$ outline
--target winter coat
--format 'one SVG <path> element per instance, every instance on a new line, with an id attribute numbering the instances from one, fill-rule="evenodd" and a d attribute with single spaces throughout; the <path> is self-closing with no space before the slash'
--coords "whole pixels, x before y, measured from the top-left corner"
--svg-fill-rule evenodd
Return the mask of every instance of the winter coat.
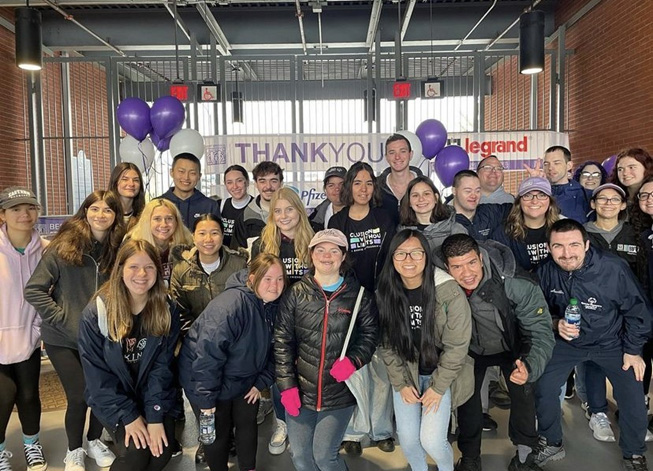
<path id="1" fill-rule="evenodd" d="M 273 327 L 278 309 L 278 302 L 264 303 L 247 285 L 247 270 L 241 270 L 230 277 L 227 283 L 227 289 L 210 302 L 198 319 L 194 322 L 185 339 L 179 357 L 179 375 L 181 384 L 190 402 L 202 409 L 209 409 L 216 406 L 216 402 L 244 397 L 253 385 L 260 391 L 270 387 L 274 380 L 274 367 L 272 351 Z"/>
<path id="2" fill-rule="evenodd" d="M 209 213 L 214 215 L 220 217 L 220 203 L 213 199 L 207 197 L 203 193 L 196 189 L 190 197 L 186 199 L 182 199 L 173 193 L 175 187 L 172 187 L 160 197 L 170 201 L 176 206 L 181 214 L 184 225 L 192 231 L 195 220 L 203 214 Z"/>
<path id="3" fill-rule="evenodd" d="M 439 267 L 444 269 L 444 264 L 442 260 L 441 247 L 445 239 L 451 235 L 458 234 L 468 234 L 467 229 L 461 224 L 456 221 L 456 214 L 453 210 L 448 218 L 431 224 L 424 228 L 422 232 L 429 244 L 431 251 L 436 256 L 436 265 Z M 416 229 L 416 226 L 399 226 L 397 232 L 407 228 Z"/>
<path id="4" fill-rule="evenodd" d="M 554 344 L 551 316 L 541 289 L 532 279 L 520 274 L 513 256 L 509 249 L 501 244 L 491 241 L 486 241 L 481 248 L 483 264 L 483 278 L 477 287 L 468 298 L 472 313 L 472 341 L 470 345 L 470 351 L 474 352 L 479 341 L 491 334 L 489 330 L 483 329 L 483 320 L 496 323 L 492 331 L 500 333 L 500 342 L 504 347 L 504 351 L 510 352 L 514 359 L 522 359 L 529 370 L 528 382 L 534 382 L 539 378 L 552 355 Z"/>
<path id="5" fill-rule="evenodd" d="M 20 254 L 13 246 L 8 237 L 5 223 L 0 228 L 0 296 L 2 300 L 0 304 L 0 364 L 7 365 L 28 360 L 40 343 L 40 331 L 41 319 L 34 308 L 24 299 L 23 290 L 26 284 L 40 260 L 44 249 L 49 242 L 39 236 L 37 231 L 33 230 L 30 242 L 25 249 L 24 254 Z"/>
<path id="6" fill-rule="evenodd" d="M 259 237 L 267 221 L 268 211 L 263 210 L 260 205 L 260 194 L 248 204 L 236 220 L 231 241 L 230 248 L 235 249 L 248 247 L 248 240 Z"/>
<path id="7" fill-rule="evenodd" d="M 569 180 L 567 184 L 552 185 L 552 195 L 559 207 L 562 215 L 575 220 L 582 224 L 588 221 L 588 215 L 590 208 L 591 191 L 585 189 L 575 180 Z"/>
<path id="8" fill-rule="evenodd" d="M 312 410 L 335 410 L 353 405 L 357 402 L 344 382 L 337 382 L 329 373 L 335 361 L 339 358 L 351 319 L 360 285 L 351 273 L 346 276 L 342 285 L 328 298 L 311 273 L 307 273 L 299 282 L 295 284 L 283 295 L 274 334 L 274 353 L 276 365 L 276 382 L 281 392 L 298 386 L 302 406 Z M 357 369 L 370 362 L 377 345 L 377 330 L 378 314 L 372 294 L 365 290 L 354 329 L 346 354 Z"/>
<path id="9" fill-rule="evenodd" d="M 591 350 L 620 350 L 631 355 L 640 355 L 643 347 L 649 337 L 651 329 L 651 307 L 643 290 L 625 261 L 616 255 L 591 248 L 585 252 L 585 260 L 580 268 L 572 272 L 568 272 L 559 267 L 550 256 L 540 264 L 537 270 L 541 286 L 549 306 L 554 324 L 560 319 L 564 319 L 564 312 L 572 297 L 577 299 L 581 312 L 580 336 L 572 341 L 573 347 Z"/>
<path id="10" fill-rule="evenodd" d="M 473 360 L 467 355 L 471 336 L 471 311 L 461 288 L 452 277 L 437 267 L 434 280 L 436 287 L 436 310 L 431 314 L 435 316 L 435 340 L 439 353 L 437 368 L 432 373 L 429 387 L 442 396 L 450 387 L 452 400 L 451 406 L 452 410 L 465 403 L 472 396 L 474 388 Z M 392 348 L 380 347 L 380 353 L 387 367 L 389 379 L 394 389 L 398 391 L 407 386 L 419 389 L 419 358 L 413 362 L 404 361 Z"/>
<path id="11" fill-rule="evenodd" d="M 169 314 L 172 318 L 169 334 L 161 337 L 146 336 L 146 345 L 139 362 L 138 374 L 135 382 L 123 355 L 123 344 L 109 339 L 108 332 L 106 307 L 102 298 L 94 298 L 83 311 L 79 334 L 79 350 L 86 384 L 85 397 L 87 403 L 102 423 L 114 431 L 121 425 L 126 426 L 142 415 L 147 423 L 162 423 L 165 415 L 180 417 L 182 410 L 177 404 L 176 390 L 172 365 L 174 361 L 174 352 L 180 328 L 179 317 L 176 304 L 169 299 Z"/>
<path id="12" fill-rule="evenodd" d="M 76 350 L 80 320 L 82 312 L 93 295 L 108 278 L 108 273 L 101 272 L 97 261 L 102 251 L 102 246 L 100 242 L 94 241 L 90 252 L 83 254 L 81 267 L 65 263 L 54 251 L 46 250 L 41 260 L 27 284 L 24 291 L 25 298 L 37 311 L 42 318 L 41 335 L 44 343 Z"/>
<path id="13" fill-rule="evenodd" d="M 310 224 L 313 229 L 316 233 L 327 228 L 326 220 L 326 214 L 327 210 L 332 203 L 327 199 L 318 205 L 313 211 L 308 218 Z"/>
<path id="14" fill-rule="evenodd" d="M 513 206 L 513 204 L 507 203 L 502 204 L 482 204 L 477 206 L 474 216 L 471 220 L 461 213 L 456 214 L 456 221 L 466 228 L 469 235 L 478 241 L 486 241 L 493 230 L 504 222 Z"/>
<path id="15" fill-rule="evenodd" d="M 247 256 L 241 253 L 233 251 L 223 246 L 220 250 L 220 266 L 209 275 L 204 270 L 201 265 L 197 248 L 193 246 L 180 245 L 172 248 L 171 256 L 178 261 L 174 266 L 170 282 L 171 295 L 181 307 L 182 332 L 187 331 L 192 323 L 196 320 L 209 303 L 214 298 L 225 290 L 228 278 L 234 273 L 245 268 L 247 264 Z"/>
<path id="16" fill-rule="evenodd" d="M 400 221 L 399 212 L 400 199 L 397 198 L 387 183 L 387 179 L 390 174 L 392 169 L 388 167 L 380 174 L 377 180 L 382 193 L 382 201 L 381 208 L 385 210 L 393 222 L 395 226 L 399 224 Z M 410 166 L 409 168 L 413 178 L 423 176 L 423 172 L 418 167 Z"/>
<path id="17" fill-rule="evenodd" d="M 607 251 L 619 256 L 625 260 L 629 265 L 632 271 L 637 274 L 637 261 L 639 249 L 639 236 L 628 222 L 620 220 L 616 229 L 618 231 L 613 240 L 609 243 L 604 237 L 601 231 L 594 222 L 587 222 L 584 226 L 587 231 L 591 245 L 601 250 Z"/>

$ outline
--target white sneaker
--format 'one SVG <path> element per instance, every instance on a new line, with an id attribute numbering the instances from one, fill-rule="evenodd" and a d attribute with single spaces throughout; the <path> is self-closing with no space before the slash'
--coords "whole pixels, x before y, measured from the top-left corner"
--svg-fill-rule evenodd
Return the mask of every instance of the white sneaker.
<path id="1" fill-rule="evenodd" d="M 85 459 L 86 451 L 81 447 L 71 451 L 67 450 L 65 459 L 64 460 L 65 466 L 63 471 L 85 471 Z"/>
<path id="2" fill-rule="evenodd" d="M 649 430 L 647 429 L 645 438 L 645 442 L 652 442 L 653 440 L 653 433 Z"/>
<path id="3" fill-rule="evenodd" d="M 615 436 L 613 431 L 609 420 L 605 413 L 596 413 L 592 415 L 589 424 L 590 429 L 593 431 L 593 435 L 596 440 L 604 442 L 616 442 Z"/>
<path id="4" fill-rule="evenodd" d="M 11 465 L 9 459 L 13 457 L 12 453 L 6 450 L 3 450 L 0 454 L 0 471 L 12 471 Z"/>
<path id="5" fill-rule="evenodd" d="M 94 459 L 99 467 L 103 468 L 111 466 L 116 457 L 101 440 L 98 439 L 88 442 L 87 450 L 87 454 L 90 458 Z"/>
<path id="6" fill-rule="evenodd" d="M 273 455 L 279 455 L 283 453 L 286 448 L 287 434 L 287 427 L 285 422 L 277 418 L 276 421 L 276 428 L 274 432 L 271 437 L 269 444 L 269 453 Z"/>

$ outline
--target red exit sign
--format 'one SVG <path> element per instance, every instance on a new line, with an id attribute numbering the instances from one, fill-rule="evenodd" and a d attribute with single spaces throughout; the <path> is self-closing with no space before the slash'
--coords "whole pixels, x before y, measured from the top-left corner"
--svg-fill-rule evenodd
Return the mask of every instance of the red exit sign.
<path id="1" fill-rule="evenodd" d="M 189 86 L 185 84 L 173 84 L 170 88 L 170 95 L 177 98 L 181 101 L 188 101 L 188 94 Z"/>
<path id="2" fill-rule="evenodd" d="M 411 86 L 410 82 L 404 81 L 396 81 L 393 85 L 393 98 L 398 99 L 406 99 L 410 98 L 411 94 Z"/>

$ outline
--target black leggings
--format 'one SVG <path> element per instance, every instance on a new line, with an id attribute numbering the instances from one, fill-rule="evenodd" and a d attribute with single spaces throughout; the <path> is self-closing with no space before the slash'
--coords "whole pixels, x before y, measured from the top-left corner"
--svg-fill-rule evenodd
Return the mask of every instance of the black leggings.
<path id="1" fill-rule="evenodd" d="M 39 394 L 40 354 L 40 349 L 36 349 L 29 359 L 21 362 L 7 365 L 0 364 L 0 443 L 4 443 L 6 431 L 14 405 L 17 406 L 19 419 L 21 423 L 23 434 L 28 435 L 38 434 L 40 429 L 41 405 Z"/>
<path id="2" fill-rule="evenodd" d="M 113 435 L 117 457 L 111 466 L 110 471 L 161 471 L 171 459 L 175 432 L 175 419 L 169 416 L 165 416 L 163 424 L 168 442 L 168 446 L 164 448 L 163 453 L 158 457 L 154 457 L 149 448 L 137 449 L 134 445 L 134 441 L 130 439 L 128 448 L 124 446 L 125 434 L 125 428 L 122 423 Z"/>
<path id="3" fill-rule="evenodd" d="M 66 395 L 67 405 L 65 416 L 65 426 L 69 450 L 73 450 L 82 446 L 84 429 L 88 407 L 84 398 L 85 382 L 82 367 L 78 350 L 46 344 L 45 348 L 53 366 L 58 374 Z M 100 438 L 103 426 L 91 411 L 87 439 L 91 441 Z"/>
<path id="4" fill-rule="evenodd" d="M 204 446 L 207 463 L 211 471 L 227 471 L 230 445 L 231 444 L 230 431 L 235 425 L 235 441 L 239 467 L 242 471 L 255 469 L 258 437 L 258 427 L 256 419 L 258 408 L 258 402 L 249 405 L 243 397 L 228 401 L 218 401 L 215 414 L 216 439 L 212 444 Z"/>

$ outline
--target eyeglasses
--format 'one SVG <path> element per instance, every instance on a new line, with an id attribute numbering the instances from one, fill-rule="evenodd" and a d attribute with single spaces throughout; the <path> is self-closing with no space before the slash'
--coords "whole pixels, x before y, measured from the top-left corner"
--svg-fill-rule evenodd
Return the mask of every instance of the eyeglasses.
<path id="1" fill-rule="evenodd" d="M 641 192 L 637 194 L 637 196 L 638 200 L 643 201 L 647 201 L 652 194 L 653 196 L 653 192 Z"/>
<path id="2" fill-rule="evenodd" d="M 602 204 L 609 204 L 607 203 L 614 204 L 618 204 L 622 203 L 622 199 L 619 197 L 615 197 L 609 198 L 605 196 L 599 196 L 594 199 L 599 203 Z"/>
<path id="3" fill-rule="evenodd" d="M 520 198 L 526 201 L 531 201 L 534 199 L 541 200 L 545 200 L 549 198 L 549 196 L 544 193 L 539 193 L 535 194 L 531 193 L 523 194 Z"/>
<path id="4" fill-rule="evenodd" d="M 424 258 L 425 254 L 425 250 L 414 250 L 410 252 L 400 251 L 395 251 L 393 254 L 393 259 L 397 261 L 402 261 L 406 260 L 408 256 L 415 261 L 420 261 Z"/>
<path id="5" fill-rule="evenodd" d="M 502 172 L 506 169 L 502 166 L 483 165 L 478 168 L 479 171 L 494 172 Z"/>
<path id="6" fill-rule="evenodd" d="M 583 171 L 585 172 L 581 172 L 581 176 L 587 178 L 600 178 L 601 176 L 601 172 L 587 172 Z"/>

